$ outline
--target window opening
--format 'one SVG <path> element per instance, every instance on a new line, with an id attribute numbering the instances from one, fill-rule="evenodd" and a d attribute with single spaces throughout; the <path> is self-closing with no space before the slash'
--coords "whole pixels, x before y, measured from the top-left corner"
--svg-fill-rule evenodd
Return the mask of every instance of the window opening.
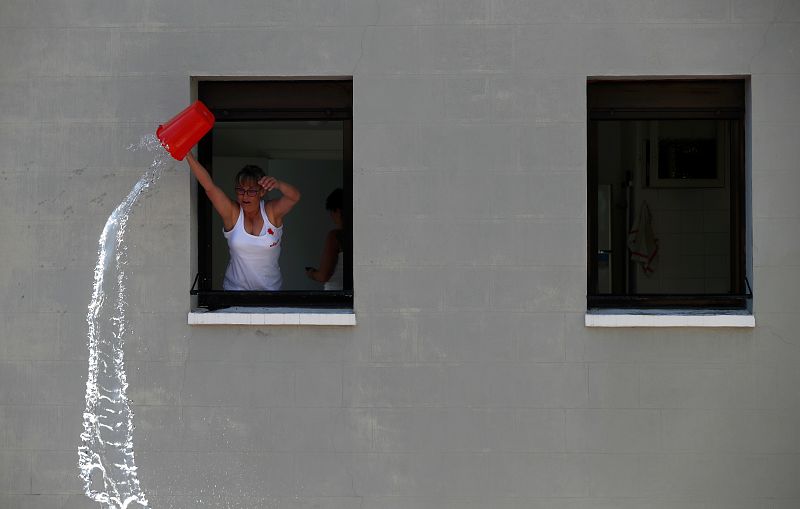
<path id="1" fill-rule="evenodd" d="M 198 160 L 208 169 L 217 185 L 235 200 L 234 176 L 245 165 L 257 165 L 268 175 L 290 183 L 301 191 L 301 199 L 284 219 L 279 263 L 283 281 L 281 291 L 224 291 L 222 282 L 229 258 L 228 244 L 222 233 L 223 225 L 202 189 L 198 187 L 198 271 L 190 293 L 198 296 L 198 306 L 213 309 L 235 306 L 300 307 L 352 307 L 352 83 L 348 81 L 249 81 L 201 81 L 198 85 L 199 96 L 215 115 L 217 122 L 213 130 L 198 144 Z M 342 189 L 341 230 L 336 232 L 340 247 L 338 268 L 342 282 L 339 288 L 327 291 L 323 284 L 308 278 L 305 267 L 318 267 L 327 233 L 336 227 L 326 206 L 326 199 L 334 189 Z M 264 198 L 271 199 L 280 195 L 273 190 Z"/>
<path id="2" fill-rule="evenodd" d="M 745 273 L 744 98 L 743 80 L 676 81 L 590 82 L 588 88 L 589 114 L 589 233 L 588 308 L 699 308 L 744 309 L 751 295 Z"/>

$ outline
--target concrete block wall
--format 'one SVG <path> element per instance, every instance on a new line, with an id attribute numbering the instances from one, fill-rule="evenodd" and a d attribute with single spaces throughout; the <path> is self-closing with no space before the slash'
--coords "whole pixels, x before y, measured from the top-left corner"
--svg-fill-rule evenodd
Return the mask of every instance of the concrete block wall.
<path id="1" fill-rule="evenodd" d="M 0 291 L 0 508 L 72 509 L 94 507 L 82 496 L 76 466 L 87 358 L 85 317 L 100 228 L 150 160 L 125 148 L 190 102 L 190 76 L 354 76 L 355 327 L 190 327 L 186 325 L 191 279 L 191 196 L 188 172 L 179 164 L 135 210 L 129 228 L 131 336 L 126 350 L 140 479 L 154 507 L 427 509 L 432 508 L 553 508 L 786 509 L 800 506 L 800 339 L 797 328 L 800 246 L 796 142 L 800 119 L 799 3 L 779 0 L 550 1 L 472 0 L 300 0 L 201 2 L 8 1 L 0 3 L 0 225 L 3 234 Z M 609 75 L 750 75 L 749 142 L 756 328 L 749 330 L 584 328 L 586 269 L 586 77 Z"/>

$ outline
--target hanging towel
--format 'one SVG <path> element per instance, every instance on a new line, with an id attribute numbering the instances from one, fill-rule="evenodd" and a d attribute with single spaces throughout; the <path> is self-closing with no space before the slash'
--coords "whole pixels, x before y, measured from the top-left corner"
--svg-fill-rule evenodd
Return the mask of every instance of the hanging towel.
<path id="1" fill-rule="evenodd" d="M 647 203 L 643 201 L 640 206 L 639 213 L 633 226 L 628 235 L 628 246 L 631 260 L 639 264 L 644 274 L 650 275 L 656 270 L 656 259 L 658 252 L 658 240 L 655 236 L 652 226 L 652 217 Z"/>

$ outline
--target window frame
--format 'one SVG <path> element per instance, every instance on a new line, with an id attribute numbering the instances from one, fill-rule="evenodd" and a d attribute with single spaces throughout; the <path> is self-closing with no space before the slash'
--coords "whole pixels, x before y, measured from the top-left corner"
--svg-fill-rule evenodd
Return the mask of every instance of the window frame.
<path id="1" fill-rule="evenodd" d="M 696 79 L 609 79 L 589 78 L 587 82 L 587 213 L 588 222 L 587 243 L 587 310 L 620 309 L 714 310 L 747 310 L 752 302 L 752 292 L 747 276 L 747 198 L 746 191 L 745 136 L 746 106 L 745 101 L 746 81 L 742 78 Z M 598 211 L 598 122 L 605 120 L 670 120 L 702 119 L 731 121 L 730 146 L 730 212 L 731 293 L 721 294 L 598 294 Z"/>
<path id="2" fill-rule="evenodd" d="M 224 308 L 242 307 L 247 308 L 290 308 L 353 309 L 353 303 L 353 177 L 353 149 L 352 78 L 320 79 L 298 79 L 222 80 L 217 78 L 197 81 L 197 96 L 213 113 L 217 122 L 298 120 L 307 121 L 326 121 L 337 120 L 343 122 L 343 183 L 344 207 L 342 212 L 345 248 L 343 252 L 343 290 L 339 291 L 231 291 L 211 289 L 211 229 L 213 208 L 197 182 L 197 271 L 189 294 L 197 297 L 197 306 L 212 311 Z M 197 143 L 197 158 L 213 177 L 213 129 Z"/>

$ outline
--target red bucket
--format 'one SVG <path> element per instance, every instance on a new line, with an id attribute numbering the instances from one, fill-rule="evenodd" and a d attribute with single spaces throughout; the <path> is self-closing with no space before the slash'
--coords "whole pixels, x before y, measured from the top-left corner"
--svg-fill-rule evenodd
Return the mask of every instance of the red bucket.
<path id="1" fill-rule="evenodd" d="M 182 160 L 193 146 L 213 127 L 215 119 L 212 113 L 199 99 L 165 124 L 158 127 L 156 134 L 164 147 L 175 160 Z"/>

